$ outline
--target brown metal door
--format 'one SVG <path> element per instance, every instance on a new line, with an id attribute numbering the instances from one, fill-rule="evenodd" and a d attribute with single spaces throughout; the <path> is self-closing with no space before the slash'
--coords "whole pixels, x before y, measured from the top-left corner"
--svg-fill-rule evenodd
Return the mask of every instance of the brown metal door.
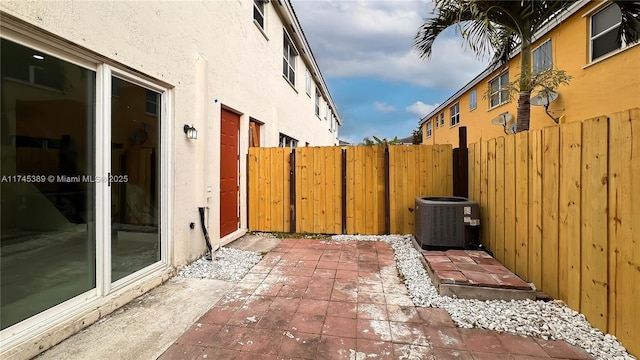
<path id="1" fill-rule="evenodd" d="M 238 205 L 239 183 L 239 132 L 240 116 L 222 108 L 221 121 L 220 180 L 220 236 L 222 237 L 231 233 L 238 229 L 239 221 L 239 209 Z"/>

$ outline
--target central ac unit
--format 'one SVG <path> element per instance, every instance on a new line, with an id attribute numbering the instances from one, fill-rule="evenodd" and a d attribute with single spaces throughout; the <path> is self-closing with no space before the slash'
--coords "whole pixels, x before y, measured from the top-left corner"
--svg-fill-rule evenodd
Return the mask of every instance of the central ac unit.
<path id="1" fill-rule="evenodd" d="M 437 248 L 466 248 L 470 246 L 477 236 L 477 228 L 480 224 L 478 203 L 463 197 L 417 197 L 415 201 L 415 214 L 416 218 L 414 235 L 422 249 Z"/>

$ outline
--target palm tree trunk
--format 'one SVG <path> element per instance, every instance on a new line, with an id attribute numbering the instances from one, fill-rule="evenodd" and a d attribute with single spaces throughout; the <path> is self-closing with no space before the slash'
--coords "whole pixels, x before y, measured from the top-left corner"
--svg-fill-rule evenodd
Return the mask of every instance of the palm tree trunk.
<path id="1" fill-rule="evenodd" d="M 530 126 L 530 108 L 531 82 L 532 74 L 531 41 L 527 36 L 522 36 L 521 53 L 521 62 L 519 88 L 519 95 L 517 109 L 517 121 L 516 132 L 528 131 Z"/>
<path id="2" fill-rule="evenodd" d="M 530 99 L 531 91 L 520 91 L 519 94 L 517 109 L 517 121 L 516 132 L 528 131 L 530 126 Z"/>

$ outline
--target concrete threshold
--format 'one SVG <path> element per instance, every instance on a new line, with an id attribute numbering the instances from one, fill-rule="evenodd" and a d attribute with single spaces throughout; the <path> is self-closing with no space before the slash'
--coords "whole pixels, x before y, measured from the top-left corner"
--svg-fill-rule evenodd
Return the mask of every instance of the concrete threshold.
<path id="1" fill-rule="evenodd" d="M 119 309 L 40 355 L 35 359 L 46 360 L 66 359 L 64 360 L 109 359 L 148 360 L 157 358 L 224 295 L 233 287 L 236 283 L 210 279 L 188 279 L 174 277 L 162 285 L 141 296 Z"/>

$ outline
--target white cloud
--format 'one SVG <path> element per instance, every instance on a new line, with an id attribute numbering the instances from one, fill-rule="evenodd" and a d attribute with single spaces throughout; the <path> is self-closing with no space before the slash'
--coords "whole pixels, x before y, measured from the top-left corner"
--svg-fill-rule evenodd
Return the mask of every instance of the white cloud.
<path id="1" fill-rule="evenodd" d="M 350 1 L 311 1 L 295 0 L 293 3 L 306 35 L 324 75 L 339 77 L 373 77 L 395 82 L 404 82 L 432 88 L 456 89 L 461 87 L 486 67 L 487 61 L 479 62 L 474 53 L 464 49 L 462 40 L 457 35 L 445 33 L 435 42 L 431 59 L 422 61 L 413 50 L 414 36 L 426 17 L 432 17 L 433 1 L 368 1 L 364 0 Z"/>
<path id="2" fill-rule="evenodd" d="M 392 105 L 387 104 L 383 102 L 374 102 L 374 108 L 376 111 L 385 112 L 392 112 L 396 110 L 396 107 Z"/>
<path id="3" fill-rule="evenodd" d="M 421 117 L 421 118 L 425 116 L 435 109 L 439 104 L 434 104 L 432 105 L 423 103 L 422 101 L 418 101 L 406 107 L 405 108 L 406 111 L 417 115 Z"/>

